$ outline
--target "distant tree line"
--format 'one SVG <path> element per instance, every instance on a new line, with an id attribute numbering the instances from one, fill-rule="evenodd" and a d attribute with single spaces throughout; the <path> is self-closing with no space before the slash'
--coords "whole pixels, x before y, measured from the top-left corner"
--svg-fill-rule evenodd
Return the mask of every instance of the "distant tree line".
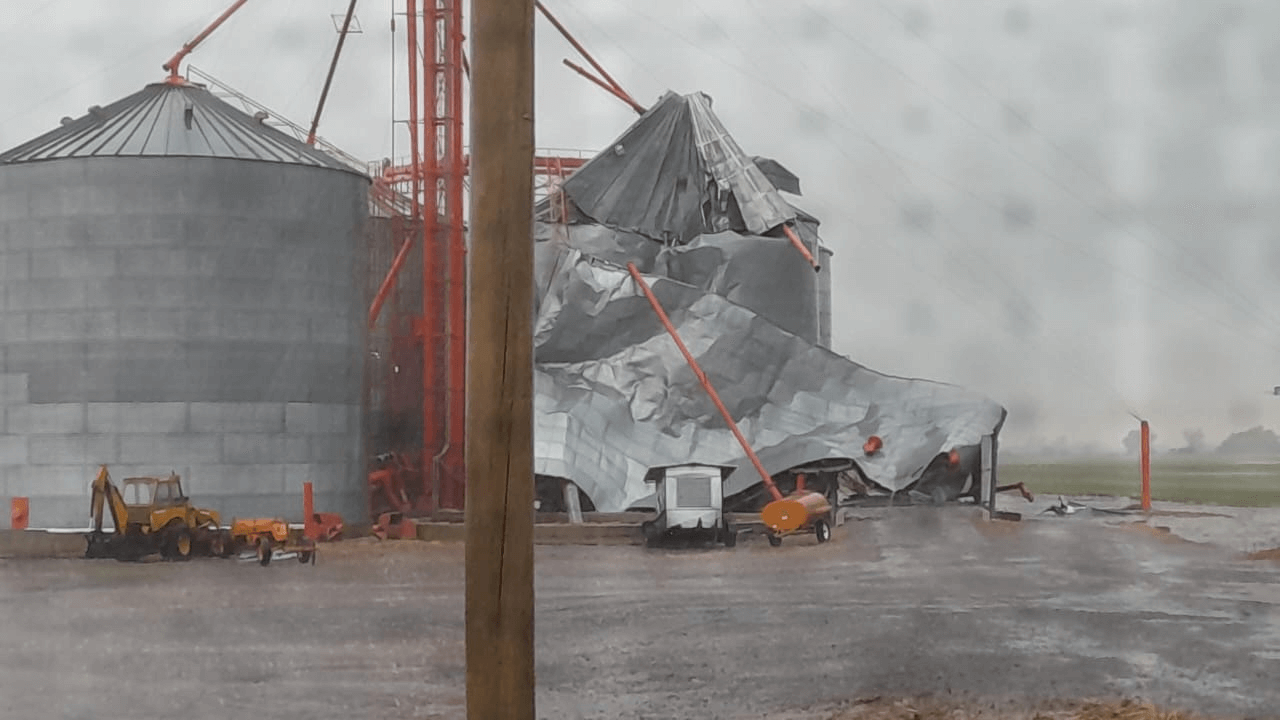
<path id="1" fill-rule="evenodd" d="M 1229 435 L 1213 452 L 1220 455 L 1241 456 L 1280 456 L 1280 437 L 1272 430 L 1259 426 Z M 1203 431 L 1199 428 L 1183 430 L 1184 445 L 1170 450 L 1170 454 L 1183 455 L 1203 454 L 1210 451 Z M 1122 440 L 1122 444 L 1127 454 L 1136 455 L 1140 450 L 1140 432 L 1136 429 L 1130 431 Z M 1152 441 L 1153 445 L 1157 436 L 1153 432 Z"/>

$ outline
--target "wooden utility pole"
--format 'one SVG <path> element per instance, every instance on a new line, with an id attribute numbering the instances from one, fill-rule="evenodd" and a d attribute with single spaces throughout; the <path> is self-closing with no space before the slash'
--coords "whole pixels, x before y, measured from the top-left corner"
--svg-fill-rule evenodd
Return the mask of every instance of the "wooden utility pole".
<path id="1" fill-rule="evenodd" d="M 535 720 L 533 542 L 533 243 L 532 239 L 534 138 L 533 117 L 533 0 L 471 0 L 471 230 L 466 427 L 466 707 L 469 720 Z"/>

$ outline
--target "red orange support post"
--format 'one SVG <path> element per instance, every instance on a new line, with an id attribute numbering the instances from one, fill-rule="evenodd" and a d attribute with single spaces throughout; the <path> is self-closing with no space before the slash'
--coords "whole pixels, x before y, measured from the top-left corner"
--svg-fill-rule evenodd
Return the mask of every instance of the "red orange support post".
<path id="1" fill-rule="evenodd" d="M 417 59 L 417 14 L 416 0 L 406 0 L 408 67 L 409 114 L 410 153 L 411 157 L 410 168 L 411 198 L 413 221 L 418 222 L 421 218 L 421 179 L 419 143 L 420 125 L 418 111 L 418 91 L 419 85 L 417 73 L 418 64 Z"/>
<path id="2" fill-rule="evenodd" d="M 609 74 L 573 36 L 541 2 L 535 1 L 535 6 L 574 48 L 600 75 L 624 102 L 628 103 L 638 114 L 644 114 L 645 108 L 635 101 Z"/>
<path id="3" fill-rule="evenodd" d="M 369 310 L 368 323 L 370 330 L 375 327 L 382 307 L 394 286 L 398 273 L 405 262 L 412 247 L 412 235 L 410 234 L 403 243 L 377 292 Z"/>
<path id="4" fill-rule="evenodd" d="M 26 497 L 15 497 L 11 499 L 11 529 L 16 530 L 23 530 L 27 529 L 29 521 L 29 499 Z"/>
<path id="5" fill-rule="evenodd" d="M 646 110 L 625 93 L 610 85 L 605 81 L 592 74 L 584 68 L 567 59 L 561 61 L 568 67 L 628 105 L 639 114 L 643 114 Z"/>
<path id="6" fill-rule="evenodd" d="M 303 495 L 305 522 L 310 524 L 315 514 L 314 506 L 313 485 L 309 480 L 303 483 Z"/>
<path id="7" fill-rule="evenodd" d="M 443 446 L 444 387 L 443 354 L 440 346 L 446 319 L 442 277 L 443 268 L 439 248 L 440 183 L 438 122 L 439 118 L 439 88 L 436 75 L 438 61 L 437 0 L 424 0 L 421 14 L 417 11 L 416 0 L 408 0 L 410 16 L 408 20 L 410 38 L 409 61 L 411 116 L 419 118 L 421 123 L 414 125 L 415 133 L 422 133 L 422 155 L 414 155 L 412 172 L 416 191 L 422 193 L 423 201 L 419 215 L 422 253 L 422 316 L 418 326 L 422 348 L 422 426 L 423 438 L 422 477 L 425 494 L 431 497 L 435 508 L 440 508 L 442 493 L 434 459 Z M 422 75 L 421 95 L 417 84 L 419 68 Z M 418 46 L 420 28 L 422 47 Z"/>
<path id="8" fill-rule="evenodd" d="M 1150 433 L 1149 424 L 1146 420 L 1142 420 L 1140 425 L 1141 449 L 1141 503 L 1143 511 L 1149 512 L 1151 508 L 1150 473 Z"/>
<path id="9" fill-rule="evenodd" d="M 465 483 L 467 327 L 467 256 L 463 189 L 467 169 L 463 133 L 463 17 L 461 0 L 449 0 L 444 16 L 445 62 L 443 67 L 447 109 L 444 121 L 444 158 L 448 269 L 447 280 L 447 392 L 446 396 L 447 440 L 444 462 L 446 497 L 450 507 L 461 509 L 465 503 Z"/>
<path id="10" fill-rule="evenodd" d="M 743 435 L 713 386 L 682 340 L 660 303 L 633 263 L 628 263 L 627 268 L 633 279 L 646 297 L 666 330 L 677 346 L 687 363 L 725 421 L 752 464 L 760 475 L 765 486 L 776 501 L 783 501 L 783 496 Z"/>

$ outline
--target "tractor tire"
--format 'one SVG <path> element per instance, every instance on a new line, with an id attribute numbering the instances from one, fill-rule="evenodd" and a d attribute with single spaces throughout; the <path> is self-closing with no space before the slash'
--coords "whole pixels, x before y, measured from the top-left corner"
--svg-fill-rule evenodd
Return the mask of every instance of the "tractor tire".
<path id="1" fill-rule="evenodd" d="M 219 530 L 218 535 L 221 539 L 221 551 L 217 556 L 221 558 L 228 558 L 235 554 L 236 550 L 236 543 L 229 531 L 223 530 Z"/>
<path id="2" fill-rule="evenodd" d="M 265 539 L 259 539 L 257 543 L 257 554 L 258 562 L 261 566 L 265 567 L 269 565 L 271 561 L 273 552 L 270 541 Z"/>
<path id="3" fill-rule="evenodd" d="M 737 538 L 737 529 L 731 526 L 727 526 L 722 529 L 722 541 L 725 547 L 732 548 L 736 546 Z"/>
<path id="4" fill-rule="evenodd" d="M 313 561 L 314 559 L 313 551 L 305 550 L 297 552 L 297 559 L 300 564 L 306 564 Z"/>
<path id="5" fill-rule="evenodd" d="M 822 519 L 816 521 L 814 528 L 816 538 L 818 543 L 824 543 L 830 540 L 831 536 L 831 529 L 826 520 L 820 520 Z"/>
<path id="6" fill-rule="evenodd" d="M 179 524 L 165 531 L 162 548 L 162 554 L 167 560 L 183 562 L 190 560 L 193 553 L 194 539 L 190 529 L 185 524 Z"/>
<path id="7" fill-rule="evenodd" d="M 211 534 L 209 540 L 209 552 L 211 556 L 222 558 L 226 557 L 229 553 L 227 547 L 227 540 L 221 531 L 214 530 Z"/>
<path id="8" fill-rule="evenodd" d="M 97 534 L 91 534 L 86 536 L 87 544 L 85 557 L 93 559 L 107 557 L 107 542 L 104 536 Z"/>
<path id="9" fill-rule="evenodd" d="M 654 521 L 645 521 L 641 526 L 642 533 L 644 537 L 646 547 L 655 547 L 658 542 L 660 534 Z"/>

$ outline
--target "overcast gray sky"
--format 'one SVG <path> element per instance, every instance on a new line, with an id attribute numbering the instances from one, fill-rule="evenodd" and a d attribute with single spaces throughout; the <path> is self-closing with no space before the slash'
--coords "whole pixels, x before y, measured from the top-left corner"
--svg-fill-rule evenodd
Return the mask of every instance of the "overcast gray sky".
<path id="1" fill-rule="evenodd" d="M 1202 427 L 1214 444 L 1229 432 L 1261 423 L 1280 429 L 1280 400 L 1266 394 L 1280 379 L 1280 312 L 1275 285 L 1280 267 L 1280 143 L 1280 38 L 1280 8 L 1271 0 L 843 0 L 655 0 L 629 3 L 582 0 L 545 0 L 643 104 L 667 90 L 708 92 L 725 124 L 748 152 L 775 157 L 802 177 L 804 207 L 824 220 L 824 237 L 835 252 L 834 349 L 880 371 L 947 380 L 982 390 L 1011 409 L 1005 442 L 1020 445 L 1062 437 L 1118 450 L 1133 410 L 1151 418 L 1161 444 L 1179 444 L 1183 428 Z M 96 104 L 106 104 L 162 77 L 161 63 L 230 3 L 226 0 L 111 0 L 8 0 L 0 25 L 0 146 L 11 147 Z M 253 0 L 190 58 L 195 65 L 300 123 L 311 116 L 335 37 L 333 16 L 346 8 L 343 0 Z M 352 154 L 369 159 L 405 154 L 404 134 L 391 121 L 403 117 L 403 25 L 391 32 L 392 0 L 361 0 L 358 13 L 365 32 L 349 41 L 320 133 Z M 630 110 L 559 64 L 573 51 L 539 19 L 538 136 L 543 147 L 598 149 L 635 119 Z"/>

